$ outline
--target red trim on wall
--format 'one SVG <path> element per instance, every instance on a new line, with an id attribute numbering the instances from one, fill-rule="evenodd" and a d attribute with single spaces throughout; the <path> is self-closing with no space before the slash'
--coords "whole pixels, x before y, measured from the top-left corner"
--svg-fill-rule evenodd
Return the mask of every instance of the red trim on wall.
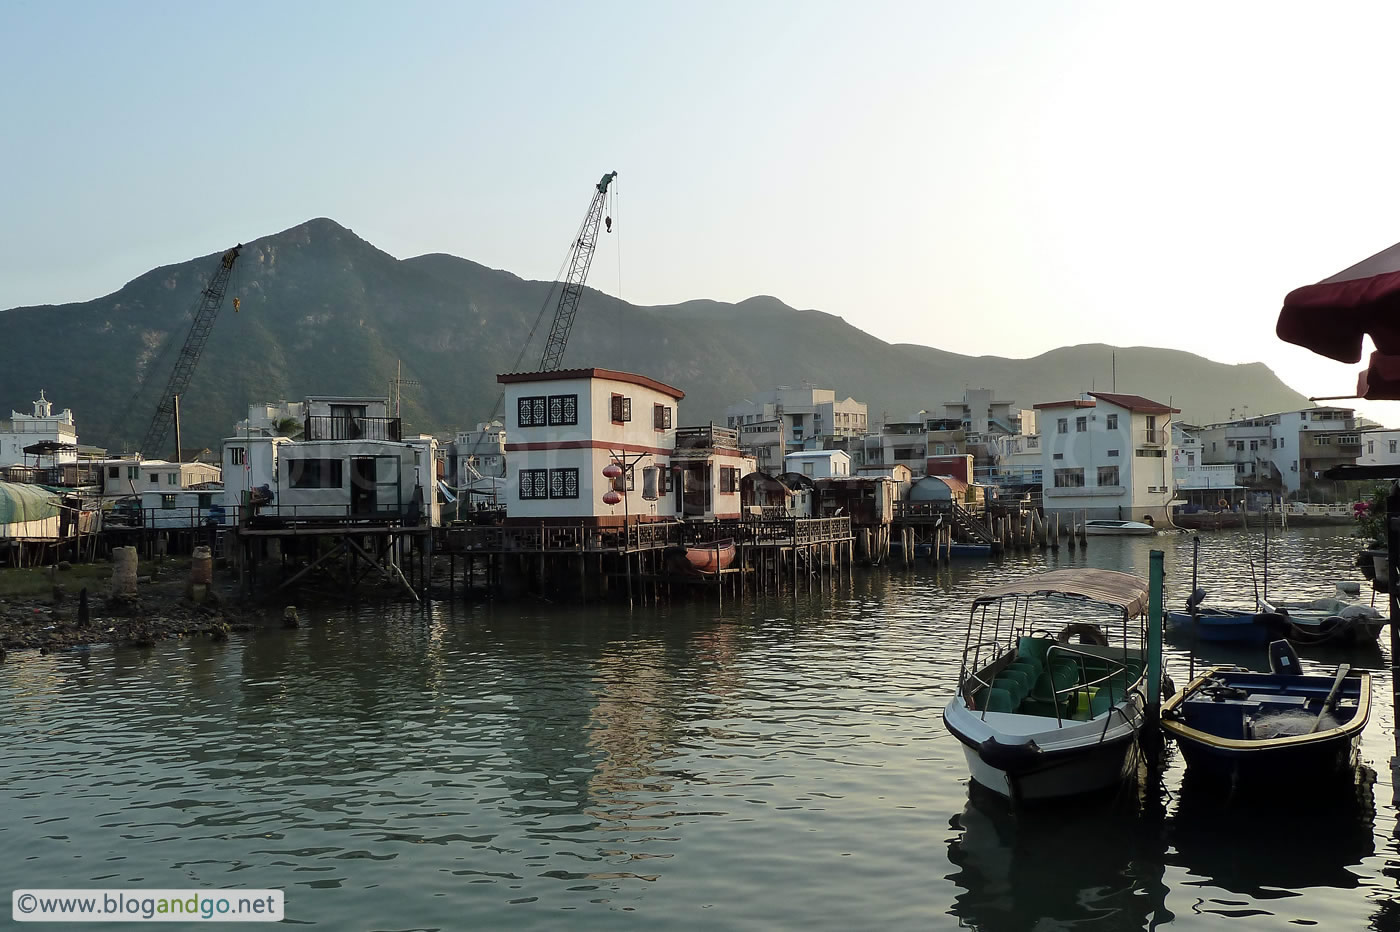
<path id="1" fill-rule="evenodd" d="M 648 453 L 669 456 L 673 449 L 629 443 L 613 443 L 597 440 L 578 440 L 574 441 L 532 442 L 505 444 L 506 452 L 586 449 L 596 449 L 606 451 L 622 451 L 636 453 Z"/>
<path id="2" fill-rule="evenodd" d="M 646 376 L 622 371 L 599 368 L 586 368 L 541 372 L 509 373 L 497 375 L 498 384 L 506 384 L 581 379 L 600 379 L 625 382 L 649 388 L 679 400 L 684 398 L 685 393 L 679 389 Z"/>

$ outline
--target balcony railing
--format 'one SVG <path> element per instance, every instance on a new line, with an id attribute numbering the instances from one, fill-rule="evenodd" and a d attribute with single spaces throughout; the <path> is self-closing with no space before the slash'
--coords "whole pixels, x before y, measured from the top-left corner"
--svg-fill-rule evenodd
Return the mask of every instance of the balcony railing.
<path id="1" fill-rule="evenodd" d="M 400 418 L 352 416 L 318 416 L 306 417 L 303 435 L 303 440 L 360 440 L 401 441 L 401 422 Z"/>
<path id="2" fill-rule="evenodd" d="M 676 430 L 673 459 L 705 459 L 717 448 L 739 450 L 739 431 L 732 429 L 712 425 L 703 427 L 680 428 Z"/>
<path id="3" fill-rule="evenodd" d="M 1169 441 L 1169 430 L 1164 428 L 1151 428 L 1145 430 L 1142 435 L 1141 444 L 1146 445 L 1159 446 L 1164 445 Z"/>

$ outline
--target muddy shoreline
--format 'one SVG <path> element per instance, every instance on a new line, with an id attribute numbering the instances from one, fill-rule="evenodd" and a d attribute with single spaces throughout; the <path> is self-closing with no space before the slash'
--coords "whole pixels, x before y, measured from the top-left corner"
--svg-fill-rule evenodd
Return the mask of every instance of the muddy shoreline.
<path id="1" fill-rule="evenodd" d="M 120 647 L 149 647 L 162 640 L 184 637 L 207 637 L 214 640 L 225 640 L 231 632 L 250 630 L 265 618 L 264 612 L 239 605 L 233 592 L 216 582 L 206 590 L 204 601 L 196 603 L 188 597 L 185 578 L 143 580 L 134 599 L 108 600 L 106 582 L 85 587 L 56 583 L 50 592 L 35 596 L 16 595 L 0 596 L 0 653 L 35 649 L 41 653 L 86 645 L 109 644 Z M 82 609 L 86 589 L 86 624 Z"/>

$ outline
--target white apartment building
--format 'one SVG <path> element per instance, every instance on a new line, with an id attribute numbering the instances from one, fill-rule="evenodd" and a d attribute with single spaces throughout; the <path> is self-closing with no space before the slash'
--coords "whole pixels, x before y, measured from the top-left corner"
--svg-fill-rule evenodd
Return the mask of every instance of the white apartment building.
<path id="1" fill-rule="evenodd" d="M 631 521 L 673 519 L 676 512 L 669 495 L 685 481 L 671 472 L 678 402 L 685 396 L 683 391 L 642 375 L 598 368 L 498 375 L 498 381 L 505 386 L 505 407 L 511 439 L 506 445 L 505 504 L 508 524 L 564 523 L 609 526 Z M 627 471 L 616 482 L 604 476 L 603 469 L 615 463 Z M 615 505 L 603 501 L 608 491 L 617 491 L 626 500 Z M 734 482 L 734 513 L 738 515 L 737 477 Z"/>
<path id="2" fill-rule="evenodd" d="M 1202 462 L 1209 465 L 1232 464 L 1239 485 L 1271 488 L 1295 499 L 1313 494 L 1309 486 L 1321 481 L 1323 472 L 1335 465 L 1356 463 L 1363 452 L 1362 437 L 1357 430 L 1354 409 L 1328 406 L 1319 407 L 1248 418 L 1204 426 L 1198 434 Z"/>
<path id="3" fill-rule="evenodd" d="M 1400 464 L 1400 430 L 1382 429 L 1373 429 L 1360 432 L 1362 451 L 1357 460 L 1357 465 L 1378 466 Z"/>
<path id="4" fill-rule="evenodd" d="M 813 478 L 840 478 L 852 475 L 851 455 L 842 450 L 813 450 L 789 453 L 785 460 L 785 472 L 794 472 Z"/>
<path id="5" fill-rule="evenodd" d="M 824 440 L 842 440 L 861 437 L 867 432 L 867 406 L 849 397 L 838 401 L 834 390 L 810 387 L 794 388 L 782 386 L 728 407 L 725 412 L 727 426 L 733 429 L 764 422 L 779 421 L 784 452 L 820 448 Z"/>
<path id="6" fill-rule="evenodd" d="M 1035 405 L 1040 432 L 1044 506 L 1046 513 L 1073 512 L 1088 518 L 1161 521 L 1168 517 L 1173 491 L 1172 465 L 1174 456 L 1170 420 L 1178 410 L 1138 395 L 1091 392 L 1078 399 Z"/>
<path id="7" fill-rule="evenodd" d="M 0 422 L 0 467 L 27 464 L 24 448 L 46 441 L 68 449 L 56 449 L 52 455 L 44 454 L 47 461 L 41 465 L 59 465 L 77 462 L 77 436 L 72 410 L 66 408 L 54 415 L 52 404 L 41 389 L 39 398 L 33 402 L 33 413 L 29 415 L 13 410 L 8 423 Z"/>

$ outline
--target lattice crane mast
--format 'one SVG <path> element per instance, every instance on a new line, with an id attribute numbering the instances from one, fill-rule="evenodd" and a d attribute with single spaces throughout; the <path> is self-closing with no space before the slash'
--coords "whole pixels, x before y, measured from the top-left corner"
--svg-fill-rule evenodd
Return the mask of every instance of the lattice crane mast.
<path id="1" fill-rule="evenodd" d="M 605 223 L 604 212 L 609 188 L 618 173 L 612 172 L 604 175 L 597 185 L 587 213 L 570 253 L 568 273 L 565 278 L 548 338 L 539 366 L 539 372 L 555 371 L 560 368 L 582 292 L 595 251 L 599 227 Z M 606 226 L 611 232 L 611 218 L 607 217 Z"/>
<path id="2" fill-rule="evenodd" d="M 183 394 L 188 388 L 199 360 L 224 300 L 235 262 L 243 246 L 239 244 L 222 254 L 218 268 L 201 294 L 200 300 L 194 312 L 192 324 L 163 394 L 140 448 L 142 456 L 157 456 L 156 451 L 164 442 L 174 418 L 176 397 Z M 233 309 L 238 310 L 238 300 L 235 296 Z M 175 459 L 181 459 L 177 449 Z"/>

